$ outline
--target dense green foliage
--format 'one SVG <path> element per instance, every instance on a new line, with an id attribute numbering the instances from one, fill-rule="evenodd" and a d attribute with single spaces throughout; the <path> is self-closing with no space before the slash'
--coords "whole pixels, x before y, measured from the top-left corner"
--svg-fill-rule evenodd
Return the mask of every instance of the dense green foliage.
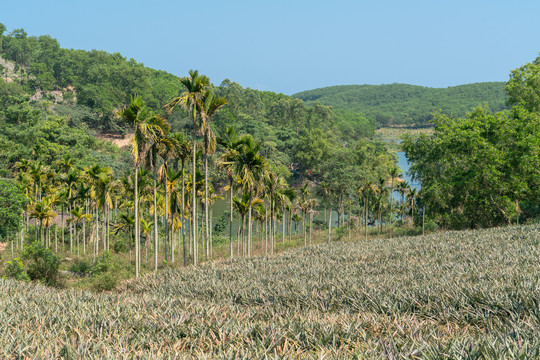
<path id="1" fill-rule="evenodd" d="M 407 136 L 402 145 L 412 163 L 410 171 L 422 184 L 421 194 L 429 214 L 433 214 L 437 223 L 454 228 L 473 227 L 486 227 L 516 222 L 520 211 L 519 203 L 537 203 L 540 199 L 540 117 L 525 111 L 521 108 L 515 108 L 508 112 L 501 112 L 494 115 L 484 108 L 478 108 L 465 118 L 452 118 L 440 114 L 434 119 L 435 130 L 432 136 L 422 135 L 416 138 Z"/>
<path id="2" fill-rule="evenodd" d="M 40 90 L 46 91 L 59 90 L 68 98 L 76 97 L 77 104 L 87 106 L 102 117 L 97 125 L 102 130 L 119 130 L 112 116 L 115 109 L 129 101 L 130 96 L 136 93 L 142 95 L 150 106 L 159 108 L 178 92 L 178 78 L 168 73 L 147 68 L 132 59 L 126 59 L 118 53 L 112 54 L 97 50 L 87 51 L 61 48 L 57 40 L 46 35 L 37 37 L 28 35 L 23 29 L 17 29 L 5 35 L 0 35 L 0 53 L 3 58 L 15 62 L 15 67 L 11 73 L 4 69 L 6 79 L 23 81 L 24 89 L 29 92 Z"/>
<path id="3" fill-rule="evenodd" d="M 508 103 L 511 105 L 522 105 L 528 110 L 534 112 L 540 112 L 540 55 L 532 62 L 524 65 L 516 69 L 512 70 L 509 80 L 506 85 L 506 90 L 509 96 Z"/>
<path id="4" fill-rule="evenodd" d="M 447 115 L 462 117 L 473 108 L 486 103 L 492 111 L 499 111 L 506 108 L 505 102 L 507 98 L 503 82 L 492 82 L 490 83 L 479 83 L 442 88 L 431 88 L 404 84 L 335 86 L 306 91 L 293 95 L 309 104 L 315 101 L 331 106 L 336 109 L 342 109 L 362 115 L 377 122 L 377 126 L 406 125 L 425 125 L 433 118 L 432 113 L 439 111 Z"/>
<path id="5" fill-rule="evenodd" d="M 47 285 L 54 285 L 57 283 L 59 266 L 60 266 L 60 258 L 54 254 L 52 250 L 36 242 L 34 242 L 24 248 L 22 255 L 23 262 L 25 263 L 27 275 L 32 280 L 38 280 Z"/>
<path id="6" fill-rule="evenodd" d="M 540 92 L 539 63 L 538 59 L 512 71 L 506 87 L 510 97 L 509 104 L 519 104 L 509 110 L 493 114 L 484 107 L 479 107 L 461 119 L 439 114 L 434 119 L 435 130 L 432 135 L 406 136 L 402 145 L 412 165 L 409 172 L 422 183 L 421 198 L 428 212 L 439 225 L 455 228 L 474 227 L 486 227 L 512 223 L 526 220 L 539 215 L 540 191 L 540 115 L 537 96 Z"/>
<path id="7" fill-rule="evenodd" d="M 3 178 L 0 177 L 0 241 L 4 242 L 10 237 L 15 235 L 15 234 L 20 228 L 22 224 L 21 217 L 23 209 L 26 203 L 26 200 L 21 190 L 15 181 Z"/>
<path id="8" fill-rule="evenodd" d="M 127 357 L 156 358 L 310 358 L 342 359 L 365 358 L 374 359 L 401 358 L 452 359 L 478 358 L 501 359 L 538 357 L 540 346 L 537 281 L 540 275 L 540 232 L 537 225 L 478 231 L 450 232 L 423 237 L 383 238 L 363 242 L 331 243 L 310 247 L 275 257 L 246 259 L 167 271 L 131 282 L 120 291 L 107 294 L 94 294 L 83 291 L 64 291 L 33 284 L 0 279 L 0 333 L 11 335 L 0 337 L 0 358 L 64 357 L 113 359 Z"/>

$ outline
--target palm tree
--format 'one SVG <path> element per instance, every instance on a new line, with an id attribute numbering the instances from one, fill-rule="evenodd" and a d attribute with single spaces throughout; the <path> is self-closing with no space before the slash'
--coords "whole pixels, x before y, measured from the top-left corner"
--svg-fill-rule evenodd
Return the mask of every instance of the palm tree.
<path id="1" fill-rule="evenodd" d="M 113 232 L 116 234 L 121 231 L 128 234 L 130 242 L 135 240 L 133 234 L 135 226 L 135 217 L 131 210 L 126 211 L 128 212 L 119 212 L 116 217 L 117 221 L 113 227 Z M 133 207 L 133 203 L 132 206 L 127 207 Z M 131 245 L 130 248 L 131 250 Z"/>
<path id="2" fill-rule="evenodd" d="M 234 167 L 235 159 L 242 146 L 246 144 L 248 137 L 246 136 L 241 137 L 237 135 L 236 129 L 232 126 L 226 128 L 224 135 L 217 138 L 218 144 L 222 145 L 226 150 L 219 160 L 217 165 L 226 170 L 229 181 L 229 187 L 228 189 L 230 193 L 229 197 L 230 201 L 230 216 L 229 220 L 230 244 L 230 257 L 233 258 L 233 214 L 234 178 L 235 180 Z"/>
<path id="3" fill-rule="evenodd" d="M 188 265 L 187 264 L 187 249 L 185 239 L 185 221 L 186 217 L 185 196 L 185 162 L 189 157 L 191 153 L 191 148 L 189 143 L 184 137 L 182 133 L 179 132 L 172 135 L 173 140 L 173 144 L 175 148 L 175 153 L 177 157 L 181 163 L 181 180 L 182 184 L 181 189 L 181 223 L 183 250 L 183 254 L 184 266 Z"/>
<path id="4" fill-rule="evenodd" d="M 369 181 L 366 181 L 364 185 L 360 188 L 358 192 L 364 197 L 365 215 L 365 236 L 367 241 L 368 227 L 368 218 L 369 198 L 370 196 L 375 195 L 378 190 L 376 186 L 373 182 Z"/>
<path id="5" fill-rule="evenodd" d="M 198 105 L 200 116 L 200 130 L 204 135 L 204 168 L 205 176 L 204 180 L 205 192 L 205 198 L 204 202 L 205 206 L 205 231 L 206 253 L 206 259 L 208 260 L 211 243 L 209 239 L 209 213 L 208 188 L 208 155 L 215 153 L 216 142 L 216 138 L 210 126 L 210 118 L 225 105 L 227 104 L 226 99 L 222 97 L 216 98 L 209 89 L 207 90 Z"/>
<path id="6" fill-rule="evenodd" d="M 166 121 L 162 118 L 151 114 L 142 98 L 139 96 L 131 97 L 130 105 L 118 112 L 119 116 L 130 125 L 134 127 L 134 133 L 131 139 L 132 154 L 134 163 L 134 172 L 135 176 L 134 183 L 135 187 L 134 192 L 135 234 L 135 246 L 136 258 L 135 267 L 136 277 L 139 277 L 139 261 L 140 253 L 139 244 L 140 240 L 139 229 L 139 219 L 138 178 L 139 168 L 151 142 L 156 139 L 163 136 L 166 128 Z"/>
<path id="7" fill-rule="evenodd" d="M 332 217 L 332 212 L 333 212 L 331 203 L 330 199 L 331 197 L 332 191 L 329 185 L 329 184 L 324 181 L 323 181 L 320 186 L 320 190 L 316 193 L 320 196 L 330 204 L 328 224 L 328 241 L 332 240 L 331 239 Z M 326 212 L 326 207 L 325 209 L 325 214 Z"/>
<path id="8" fill-rule="evenodd" d="M 400 210 L 401 216 L 401 220 L 403 223 L 403 219 L 405 210 L 405 196 L 408 192 L 410 187 L 409 183 L 407 181 L 403 181 L 401 182 L 400 182 L 397 189 L 400 194 L 401 198 L 401 212 Z"/>
<path id="9" fill-rule="evenodd" d="M 159 171 L 160 179 L 164 184 L 165 217 L 166 229 L 166 244 L 169 244 L 169 231 L 171 227 L 169 220 L 173 212 L 172 209 L 173 208 L 171 203 L 173 198 L 172 196 L 176 190 L 178 180 L 182 177 L 182 170 L 176 171 L 173 169 L 168 167 L 166 161 L 165 161 Z M 171 246 L 171 259 L 174 264 L 175 258 L 175 245 L 174 240 Z M 155 259 L 156 267 L 157 265 L 157 256 Z M 164 252 L 167 254 L 167 251 Z"/>
<path id="10" fill-rule="evenodd" d="M 187 111 L 191 112 L 193 125 L 192 136 L 192 153 L 193 157 L 192 161 L 193 165 L 192 177 L 196 179 L 196 155 L 197 117 L 197 109 L 201 102 L 201 98 L 203 97 L 205 87 L 210 83 L 208 77 L 199 74 L 197 70 L 189 70 L 189 77 L 180 78 L 180 81 L 186 89 L 180 96 L 174 98 L 165 106 L 167 110 L 171 111 L 175 106 L 179 105 Z M 193 261 L 194 265 L 197 265 L 197 227 L 196 216 L 197 212 L 196 187 L 194 186 L 192 190 L 192 222 L 193 246 L 194 252 Z"/>
<path id="11" fill-rule="evenodd" d="M 260 153 L 260 149 L 261 143 L 255 142 L 252 137 L 246 138 L 246 143 L 236 155 L 234 158 L 234 172 L 238 177 L 241 183 L 245 193 L 247 193 L 249 198 L 248 213 L 248 241 L 247 255 L 251 257 L 252 233 L 252 200 L 263 185 L 262 179 L 263 180 L 268 168 L 268 165 L 265 158 Z"/>
<path id="12" fill-rule="evenodd" d="M 147 163 L 153 171 L 153 176 L 154 228 L 154 271 L 157 272 L 158 262 L 158 251 L 159 247 L 158 234 L 157 193 L 157 183 L 156 176 L 159 172 L 160 181 L 167 177 L 162 173 L 166 172 L 168 166 L 167 162 L 174 154 L 175 149 L 173 145 L 173 140 L 167 136 L 171 127 L 168 123 L 164 123 L 163 136 L 154 139 L 147 153 Z M 169 237 L 168 226 L 168 206 L 167 183 L 166 178 L 164 182 L 165 194 L 165 260 L 168 260 L 167 255 L 167 249 Z M 163 164 L 157 169 L 157 161 L 158 155 L 163 159 Z"/>
<path id="13" fill-rule="evenodd" d="M 73 205 L 74 198 L 74 194 L 76 187 L 79 183 L 80 178 L 80 174 L 79 169 L 71 168 L 67 174 L 61 175 L 61 180 L 64 184 L 66 188 L 66 199 L 68 206 L 68 213 L 70 213 L 72 209 Z M 73 227 L 71 222 L 69 227 L 70 241 L 70 252 L 73 253 Z"/>
<path id="14" fill-rule="evenodd" d="M 245 192 L 241 198 L 234 196 L 232 200 L 234 208 L 240 216 L 241 220 L 240 230 L 241 228 L 241 239 L 242 255 L 245 255 L 246 251 L 245 240 L 245 228 L 246 216 L 248 212 L 249 208 L 249 195 Z M 238 251 L 238 255 L 240 255 L 240 251 Z M 239 244 L 240 246 L 240 241 Z"/>
<path id="15" fill-rule="evenodd" d="M 394 184 L 394 180 L 402 176 L 401 172 L 400 172 L 399 168 L 395 167 L 394 167 L 390 170 L 389 174 L 391 179 L 390 200 L 390 207 L 391 205 L 390 212 L 390 225 L 392 225 L 393 221 L 393 200 Z"/>
<path id="16" fill-rule="evenodd" d="M 83 224 L 82 238 L 83 246 L 83 253 L 86 253 L 86 246 L 85 248 L 86 241 L 84 231 L 84 221 L 90 221 L 92 217 L 91 214 L 85 213 L 83 209 L 79 206 L 75 206 L 75 208 L 70 212 L 71 216 L 70 221 L 74 223 L 75 227 L 74 231 L 77 244 L 77 256 L 79 256 L 79 248 L 80 243 L 79 238 L 77 235 L 77 228 L 79 224 Z"/>
<path id="17" fill-rule="evenodd" d="M 377 186 L 377 198 L 376 196 L 377 203 L 377 211 L 378 215 L 377 217 L 379 224 L 378 228 L 378 232 L 381 233 L 383 229 L 382 213 L 383 211 L 383 202 L 387 195 L 388 190 L 386 186 L 386 179 L 382 177 L 380 177 Z"/>
<path id="18" fill-rule="evenodd" d="M 45 197 L 34 204 L 30 209 L 30 218 L 34 219 L 39 220 L 40 224 L 40 240 L 43 244 L 44 240 L 43 239 L 43 225 L 49 226 L 56 217 L 56 213 L 52 209 L 51 198 Z"/>
<path id="19" fill-rule="evenodd" d="M 413 218 L 414 218 L 414 212 L 417 208 L 416 203 L 417 195 L 418 197 L 417 189 L 410 186 L 409 185 L 407 197 L 409 204 L 410 213 Z"/>
<path id="20" fill-rule="evenodd" d="M 112 169 L 107 167 L 102 169 L 104 170 L 98 174 L 95 184 L 95 188 L 96 204 L 97 208 L 101 208 L 103 216 L 103 224 L 102 228 L 103 234 L 103 250 L 107 250 L 109 247 L 108 237 L 109 229 L 109 209 L 113 208 L 112 199 L 112 193 L 116 184 L 112 177 Z"/>

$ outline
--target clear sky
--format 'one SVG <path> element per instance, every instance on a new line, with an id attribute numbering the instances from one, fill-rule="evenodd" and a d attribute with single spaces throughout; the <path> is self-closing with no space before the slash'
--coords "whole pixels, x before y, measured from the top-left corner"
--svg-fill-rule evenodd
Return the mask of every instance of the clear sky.
<path id="1" fill-rule="evenodd" d="M 535 59 L 540 51 L 540 0 L 375 0 L 369 1 L 327 0 L 261 0 L 195 1 L 171 0 L 137 1 L 26 0 L 3 2 L 0 20 L 9 30 L 24 28 L 29 35 L 50 35 L 59 40 L 61 47 L 90 50 L 94 49 L 117 52 L 153 68 L 164 70 L 179 76 L 186 76 L 189 69 L 197 69 L 208 76 L 216 85 L 226 78 L 252 88 L 292 94 L 300 91 L 334 85 L 404 83 L 434 87 L 444 87 L 475 82 L 506 81 L 511 70 Z"/>

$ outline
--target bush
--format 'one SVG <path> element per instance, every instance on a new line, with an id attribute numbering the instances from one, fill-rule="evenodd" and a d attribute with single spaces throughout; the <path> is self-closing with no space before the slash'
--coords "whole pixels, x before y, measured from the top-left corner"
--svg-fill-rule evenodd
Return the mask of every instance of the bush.
<path id="1" fill-rule="evenodd" d="M 113 266 L 112 259 L 113 261 L 112 255 L 110 251 L 104 251 L 98 258 L 96 263 L 93 267 L 92 269 L 92 273 L 96 275 L 109 271 Z"/>
<path id="2" fill-rule="evenodd" d="M 30 279 L 25 269 L 23 262 L 20 258 L 16 258 L 11 261 L 7 261 L 7 266 L 4 272 L 6 277 L 12 278 L 18 280 L 30 280 Z"/>
<path id="3" fill-rule="evenodd" d="M 93 269 L 93 267 L 89 262 L 82 260 L 76 260 L 71 266 L 69 270 L 74 273 L 81 276 L 86 275 L 92 273 Z"/>
<path id="4" fill-rule="evenodd" d="M 439 228 L 439 227 L 436 222 L 432 220 L 429 220 L 425 222 L 424 225 L 425 232 L 436 232 Z"/>
<path id="5" fill-rule="evenodd" d="M 341 226 L 335 229 L 335 234 L 339 240 L 342 240 L 348 233 L 346 224 Z"/>
<path id="6" fill-rule="evenodd" d="M 114 275 L 110 273 L 105 273 L 97 276 L 96 276 L 94 281 L 93 282 L 92 289 L 98 291 L 110 291 L 114 289 L 117 285 L 119 281 L 117 276 Z"/>
<path id="7" fill-rule="evenodd" d="M 41 281 L 47 285 L 53 285 L 57 284 L 58 278 L 58 270 L 60 265 L 60 261 L 59 257 L 55 256 L 51 250 L 36 242 L 35 242 L 30 245 L 25 247 L 22 256 L 23 260 L 28 260 L 27 265 L 27 274 L 31 280 L 37 280 Z"/>

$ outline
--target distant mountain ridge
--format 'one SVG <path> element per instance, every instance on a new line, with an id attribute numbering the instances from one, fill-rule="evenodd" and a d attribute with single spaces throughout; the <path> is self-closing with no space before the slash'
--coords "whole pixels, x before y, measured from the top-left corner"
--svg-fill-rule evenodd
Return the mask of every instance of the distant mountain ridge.
<path id="1" fill-rule="evenodd" d="M 444 113 L 455 116 L 463 116 L 479 105 L 488 105 L 492 111 L 499 111 L 507 108 L 506 104 L 507 96 L 504 82 L 487 82 L 485 83 L 477 83 L 441 88 L 433 88 L 414 85 L 402 84 L 368 85 L 347 85 L 333 86 L 300 92 L 291 96 L 301 99 L 309 104 L 317 101 L 325 105 L 329 105 L 336 109 L 340 109 L 357 112 L 375 120 L 379 126 L 404 124 L 409 125 L 424 125 L 432 118 L 432 113 L 439 110 Z"/>

